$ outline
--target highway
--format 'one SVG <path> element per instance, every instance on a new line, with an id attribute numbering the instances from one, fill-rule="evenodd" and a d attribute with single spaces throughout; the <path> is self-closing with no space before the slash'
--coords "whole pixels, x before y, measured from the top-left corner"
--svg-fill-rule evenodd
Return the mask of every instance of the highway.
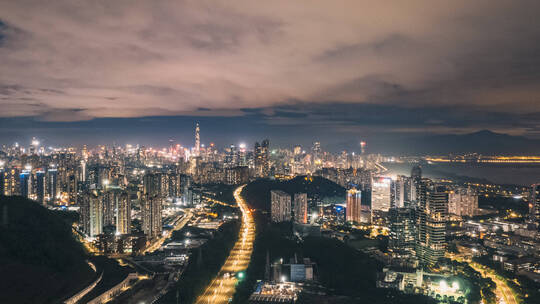
<path id="1" fill-rule="evenodd" d="M 233 297 L 237 280 L 236 273 L 243 271 L 248 267 L 250 261 L 253 248 L 253 243 L 255 236 L 255 224 L 251 213 L 245 201 L 241 196 L 241 192 L 245 185 L 237 188 L 234 193 L 235 199 L 242 213 L 242 224 L 239 233 L 239 237 L 221 269 L 202 295 L 197 299 L 196 303 L 200 304 L 217 303 L 227 303 Z"/>
<path id="2" fill-rule="evenodd" d="M 458 255 L 451 254 L 447 256 L 459 262 L 465 262 L 469 264 L 472 268 L 480 273 L 483 277 L 492 279 L 496 286 L 494 291 L 499 301 L 498 304 L 517 304 L 519 303 L 514 293 L 508 285 L 502 280 L 498 278 L 494 271 L 489 268 L 477 263 L 473 262 L 469 259 L 464 259 Z"/>
<path id="3" fill-rule="evenodd" d="M 473 262 L 468 264 L 474 269 L 479 272 L 485 277 L 491 278 L 496 285 L 495 292 L 500 304 L 519 304 L 513 292 L 507 284 L 502 280 L 500 280 L 494 272 L 488 268 L 482 266 L 482 265 Z"/>

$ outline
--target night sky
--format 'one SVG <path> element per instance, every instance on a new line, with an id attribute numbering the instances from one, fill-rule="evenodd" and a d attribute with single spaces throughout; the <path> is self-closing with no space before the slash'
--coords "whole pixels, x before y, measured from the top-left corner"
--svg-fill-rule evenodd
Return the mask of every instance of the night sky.
<path id="1" fill-rule="evenodd" d="M 534 139 L 540 138 L 540 1 L 193 1 L 6 1 L 0 1 L 0 143 L 27 141 L 34 135 L 52 145 L 63 144 L 132 143 L 166 145 L 170 137 L 185 145 L 193 145 L 194 122 L 200 122 L 202 142 L 224 145 L 268 138 L 277 145 L 304 144 L 318 140 L 328 147 L 356 149 L 360 140 L 366 140 L 374 151 L 393 150 L 404 143 L 395 140 L 449 134 L 463 134 L 486 130 Z"/>

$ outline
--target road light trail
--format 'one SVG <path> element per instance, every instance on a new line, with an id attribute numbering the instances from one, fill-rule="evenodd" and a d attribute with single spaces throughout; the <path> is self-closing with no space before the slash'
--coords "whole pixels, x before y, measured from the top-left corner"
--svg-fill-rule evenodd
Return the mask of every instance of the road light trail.
<path id="1" fill-rule="evenodd" d="M 242 213 L 242 224 L 239 233 L 239 237 L 224 264 L 221 269 L 202 295 L 197 299 L 196 303 L 200 304 L 215 303 L 227 303 L 230 298 L 234 295 L 237 279 L 233 274 L 245 270 L 249 264 L 253 248 L 253 243 L 255 235 L 255 224 L 251 213 L 245 201 L 241 196 L 241 192 L 245 185 L 237 188 L 234 193 L 235 199 Z M 230 276 L 226 276 L 227 273 L 234 273 Z"/>
<path id="2" fill-rule="evenodd" d="M 513 292 L 509 286 L 504 281 L 499 279 L 496 274 L 492 273 L 491 270 L 486 270 L 478 264 L 473 262 L 474 263 L 470 263 L 471 267 L 482 274 L 483 276 L 491 279 L 495 282 L 496 286 L 495 293 L 499 299 L 505 301 L 499 303 L 514 304 L 519 304 Z"/>

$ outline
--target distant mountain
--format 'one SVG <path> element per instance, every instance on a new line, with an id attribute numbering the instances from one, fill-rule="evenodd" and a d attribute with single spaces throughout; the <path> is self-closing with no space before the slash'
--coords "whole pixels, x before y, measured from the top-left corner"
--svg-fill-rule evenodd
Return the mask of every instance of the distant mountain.
<path id="1" fill-rule="evenodd" d="M 71 220 L 66 213 L 55 212 L 47 209 L 35 202 L 21 197 L 12 197 L 0 196 L 0 271 L 3 279 L 0 288 L 0 303 L 56 303 L 80 290 L 94 280 L 96 275 L 85 262 L 87 256 L 82 246 L 72 235 Z"/>
<path id="2" fill-rule="evenodd" d="M 423 147 L 426 152 L 433 153 L 441 153 L 445 154 L 449 153 L 472 152 L 476 152 L 485 154 L 508 153 L 516 153 L 521 154 L 536 153 L 540 152 L 540 141 L 520 136 L 514 136 L 506 134 L 497 133 L 487 130 L 482 130 L 473 133 L 458 135 L 457 134 L 447 135 L 430 136 L 418 139 L 418 147 Z"/>
<path id="3" fill-rule="evenodd" d="M 367 149 L 369 153 L 396 154 L 416 155 L 460 153 L 475 152 L 485 154 L 536 154 L 540 153 L 540 140 L 532 139 L 521 136 L 514 136 L 506 134 L 498 133 L 487 130 L 482 130 L 477 132 L 465 134 L 423 135 L 392 134 L 388 133 L 366 138 L 368 144 Z M 341 150 L 354 151 L 359 152 L 360 148 L 357 142 L 351 141 L 348 141 L 334 144 L 336 152 Z"/>

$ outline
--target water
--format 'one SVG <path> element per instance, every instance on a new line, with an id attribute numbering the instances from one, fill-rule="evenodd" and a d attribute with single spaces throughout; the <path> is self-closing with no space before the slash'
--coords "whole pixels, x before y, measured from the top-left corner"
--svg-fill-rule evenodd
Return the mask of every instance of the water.
<path id="1" fill-rule="evenodd" d="M 452 163 L 430 164 L 425 163 L 421 165 L 424 176 L 431 178 L 449 178 L 461 181 L 469 180 L 478 181 L 487 181 L 499 184 L 511 184 L 528 186 L 534 183 L 540 183 L 540 164 L 488 164 L 466 163 Z M 386 163 L 383 165 L 390 170 L 389 174 L 397 174 L 410 176 L 411 170 L 414 164 L 404 163 L 406 164 Z"/>

